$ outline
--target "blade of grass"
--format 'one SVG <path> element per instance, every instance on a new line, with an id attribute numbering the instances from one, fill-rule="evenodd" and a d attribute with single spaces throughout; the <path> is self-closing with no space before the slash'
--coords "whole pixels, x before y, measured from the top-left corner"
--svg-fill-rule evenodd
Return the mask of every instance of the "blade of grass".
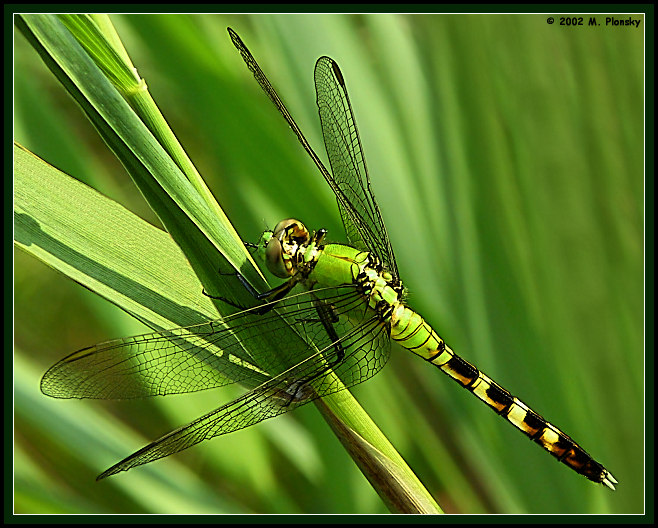
<path id="1" fill-rule="evenodd" d="M 240 271 L 247 260 L 243 245 L 229 234 L 235 232 L 227 227 L 217 228 L 218 223 L 198 186 L 190 186 L 189 181 L 131 108 L 59 21 L 55 17 L 26 16 L 21 28 L 53 72 L 85 111 L 106 142 L 126 167 L 144 195 L 186 255 L 203 283 L 211 278 L 216 279 L 208 265 L 202 266 L 199 274 L 195 263 L 207 263 L 211 261 L 198 248 L 216 248 Z M 370 453 L 394 451 L 351 396 L 345 391 L 340 398 L 328 397 L 324 402 L 334 416 L 360 415 L 361 419 L 353 422 L 352 426 L 361 426 L 360 436 L 376 439 L 379 445 Z M 426 497 L 416 503 L 433 504 L 431 496 L 417 483 L 417 479 L 397 454 L 395 473 L 415 482 L 414 487 Z M 189 234 L 194 232 L 194 228 L 198 228 L 200 240 L 207 236 L 208 244 L 193 245 L 189 243 Z M 362 465 L 364 471 L 372 465 Z M 382 467 L 376 461 L 372 466 Z M 361 456 L 366 457 L 367 453 L 361 451 Z M 370 479 L 374 483 L 381 479 Z"/>

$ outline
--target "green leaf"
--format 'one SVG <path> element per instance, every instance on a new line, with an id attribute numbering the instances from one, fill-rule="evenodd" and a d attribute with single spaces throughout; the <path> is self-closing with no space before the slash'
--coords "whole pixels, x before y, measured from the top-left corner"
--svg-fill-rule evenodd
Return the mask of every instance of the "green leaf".
<path id="1" fill-rule="evenodd" d="M 80 182 L 62 173 L 19 146 L 14 145 L 15 206 L 14 221 L 16 246 L 33 255 L 55 269 L 118 306 L 149 326 L 156 328 L 192 325 L 216 318 L 218 314 L 209 297 L 202 295 L 202 286 L 185 256 L 169 234 L 144 221 L 120 205 Z"/>
<path id="2" fill-rule="evenodd" d="M 186 279 L 174 285 L 175 293 L 190 296 L 192 269 L 204 285 L 231 281 L 225 278 L 217 280 L 216 262 L 223 256 L 246 277 L 254 277 L 255 266 L 249 274 L 246 262 L 253 263 L 234 230 L 214 200 L 191 163 L 179 164 L 174 158 L 181 155 L 182 149 L 173 147 L 174 141 L 160 141 L 170 133 L 150 97 L 139 98 L 139 104 L 130 105 L 138 91 L 126 100 L 112 81 L 121 82 L 120 74 L 105 75 L 117 69 L 119 55 L 110 53 L 111 47 L 90 18 L 66 17 L 67 26 L 73 30 L 74 35 L 54 17 L 25 15 L 23 30 L 53 72 L 86 113 L 105 141 L 121 161 L 190 264 L 182 274 Z M 152 326 L 166 327 L 155 308 L 163 310 L 177 326 L 189 324 L 184 317 L 187 306 L 179 303 L 179 298 L 153 288 L 152 280 L 165 288 L 170 287 L 157 267 L 164 266 L 177 275 L 177 268 L 170 265 L 181 258 L 180 252 L 174 259 L 153 250 L 152 244 L 142 243 L 149 230 L 136 219 L 126 220 L 125 212 L 112 203 L 105 203 L 91 190 L 69 180 L 54 170 L 45 170 L 26 152 L 17 149 L 15 173 L 18 184 L 16 211 L 20 229 L 17 244 Z M 422 497 L 414 503 L 437 510 L 432 498 L 419 484 L 415 476 L 349 393 L 345 391 L 338 396 L 327 396 L 319 408 L 334 422 L 339 416 L 346 419 L 343 427 L 335 429 L 340 438 L 348 430 L 373 442 L 372 448 L 349 449 L 350 454 L 359 460 L 372 459 L 372 464 L 359 465 L 366 474 L 376 468 L 380 476 L 368 480 L 376 487 L 387 481 L 382 475 L 413 482 L 406 487 Z M 31 206 L 38 200 L 34 193 L 46 193 L 49 208 L 42 210 Z M 126 244 L 123 231 L 120 226 L 140 235 L 133 242 Z M 228 290 L 240 303 L 247 293 L 234 287 Z M 67 199 L 76 204 L 75 209 L 61 209 L 60 204 Z M 195 319 L 204 316 L 194 308 L 188 315 Z M 116 217 L 106 218 L 98 212 L 116 213 Z M 108 228 L 116 227 L 114 236 L 106 237 Z M 391 507 L 397 507 L 398 500 L 386 500 Z M 81 219 L 75 217 L 75 211 L 85 211 Z M 122 250 L 102 250 L 120 245 Z M 161 235 L 152 238 L 161 245 Z M 149 266 L 139 267 L 141 261 L 149 262 Z M 191 290 L 200 295 L 199 285 Z M 100 68 L 98 62 L 108 63 Z"/>

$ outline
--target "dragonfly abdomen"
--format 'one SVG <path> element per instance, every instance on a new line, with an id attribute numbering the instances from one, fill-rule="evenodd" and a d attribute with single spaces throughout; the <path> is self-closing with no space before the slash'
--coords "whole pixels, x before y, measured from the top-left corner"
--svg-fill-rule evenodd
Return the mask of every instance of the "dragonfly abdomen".
<path id="1" fill-rule="evenodd" d="M 539 445 L 560 461 L 578 473 L 595 482 L 602 483 L 612 489 L 617 482 L 607 470 L 567 435 L 561 431 L 470 363 L 453 352 L 421 316 L 401 303 L 394 311 L 391 322 L 391 337 L 401 345 L 439 368 Z"/>

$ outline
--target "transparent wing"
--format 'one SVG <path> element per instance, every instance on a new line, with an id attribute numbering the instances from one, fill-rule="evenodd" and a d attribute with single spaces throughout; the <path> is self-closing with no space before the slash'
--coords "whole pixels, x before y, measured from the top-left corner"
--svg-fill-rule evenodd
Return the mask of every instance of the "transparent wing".
<path id="1" fill-rule="evenodd" d="M 324 139 L 333 174 L 329 172 L 308 142 L 286 107 L 254 58 L 240 38 L 232 29 L 227 28 L 232 41 L 257 81 L 287 122 L 336 195 L 347 237 L 351 244 L 360 249 L 369 251 L 376 255 L 397 278 L 398 274 L 393 251 L 377 204 L 373 195 L 356 125 L 342 75 L 336 63 L 328 57 L 322 57 L 317 61 L 315 71 L 315 83 Z"/>
<path id="2" fill-rule="evenodd" d="M 348 313 L 364 301 L 352 286 L 348 286 L 293 295 L 273 303 L 276 308 L 262 316 L 250 309 L 225 318 L 196 325 L 113 340 L 77 351 L 58 362 L 47 371 L 41 381 L 41 391 L 55 398 L 82 398 L 119 399 L 184 393 L 213 388 L 236 382 L 252 388 L 316 353 L 311 346 L 311 342 L 329 344 L 318 313 L 318 296 L 322 294 L 326 299 L 320 302 L 333 306 L 332 311 L 339 316 Z"/>
<path id="3" fill-rule="evenodd" d="M 394 255 L 381 214 L 373 193 L 358 131 L 343 76 L 336 62 L 324 55 L 315 64 L 315 81 L 317 101 L 325 145 L 332 171 L 329 182 L 336 195 L 349 242 L 358 248 L 367 250 L 375 254 L 397 278 L 398 273 Z"/>
<path id="4" fill-rule="evenodd" d="M 387 329 L 372 312 L 357 309 L 355 296 L 350 294 L 337 297 L 325 295 L 322 300 L 315 299 L 314 310 L 293 311 L 290 315 L 295 318 L 299 336 L 307 337 L 313 335 L 316 339 L 316 344 L 307 346 L 313 353 L 295 365 L 272 377 L 265 377 L 261 384 L 235 400 L 162 437 L 113 466 L 98 477 L 100 479 L 175 453 L 210 438 L 244 428 L 289 411 L 320 397 L 354 385 L 366 380 L 378 372 L 387 361 L 390 349 L 389 336 Z M 269 339 L 278 339 L 277 335 Z"/>
<path id="5" fill-rule="evenodd" d="M 250 331 L 250 316 L 246 314 L 236 318 L 235 323 L 241 320 L 241 327 L 234 331 L 225 327 L 229 320 L 218 320 L 188 327 L 112 340 L 77 351 L 61 360 L 47 371 L 41 381 L 41 389 L 44 394 L 57 398 L 77 398 L 122 399 L 192 392 L 217 387 L 234 382 L 258 378 L 264 374 L 253 358 L 243 359 L 245 354 L 240 337 L 248 339 Z M 268 318 L 263 318 L 263 328 L 267 327 Z M 271 331 L 278 331 L 276 324 Z"/>

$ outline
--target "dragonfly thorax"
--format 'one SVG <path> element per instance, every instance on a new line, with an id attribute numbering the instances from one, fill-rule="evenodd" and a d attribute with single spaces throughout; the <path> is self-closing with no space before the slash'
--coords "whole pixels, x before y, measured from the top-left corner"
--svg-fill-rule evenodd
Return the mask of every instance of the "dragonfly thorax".
<path id="1" fill-rule="evenodd" d="M 382 319 L 387 319 L 397 311 L 399 307 L 403 306 L 404 288 L 399 280 L 394 278 L 389 272 L 385 270 L 377 258 L 368 253 L 368 260 L 361 272 L 355 279 L 356 283 L 367 297 L 369 306 L 379 314 Z"/>
<path id="2" fill-rule="evenodd" d="M 374 254 L 340 244 L 323 244 L 327 231 L 323 228 L 311 234 L 301 221 L 290 218 L 279 222 L 272 231 L 264 231 L 258 246 L 258 253 L 270 272 L 281 278 L 294 278 L 295 283 L 302 283 L 308 289 L 319 287 L 329 287 L 344 284 L 354 284 L 368 301 L 368 305 L 384 319 L 388 318 L 402 301 L 404 290 L 400 281 L 392 276 Z"/>

